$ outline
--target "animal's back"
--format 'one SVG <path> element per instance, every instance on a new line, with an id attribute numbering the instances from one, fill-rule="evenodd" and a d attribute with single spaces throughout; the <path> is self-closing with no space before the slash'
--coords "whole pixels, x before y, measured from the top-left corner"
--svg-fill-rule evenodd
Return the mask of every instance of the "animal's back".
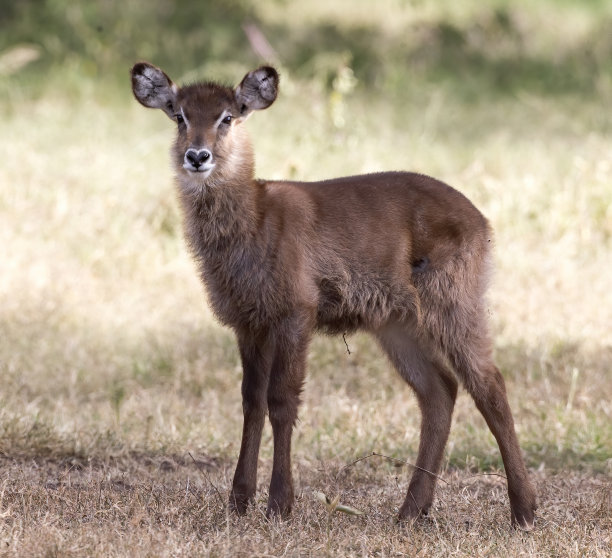
<path id="1" fill-rule="evenodd" d="M 291 220 L 308 222 L 313 229 L 305 231 L 300 243 L 305 252 L 313 286 L 317 293 L 317 324 L 320 329 L 331 333 L 349 331 L 360 328 L 374 329 L 391 320 L 420 322 L 422 313 L 437 312 L 433 305 L 474 304 L 481 298 L 486 282 L 490 229 L 486 219 L 464 195 L 449 186 L 430 177 L 413 173 L 391 172 L 342 178 L 312 183 L 278 182 L 269 184 L 277 196 L 291 198 L 298 214 Z"/>

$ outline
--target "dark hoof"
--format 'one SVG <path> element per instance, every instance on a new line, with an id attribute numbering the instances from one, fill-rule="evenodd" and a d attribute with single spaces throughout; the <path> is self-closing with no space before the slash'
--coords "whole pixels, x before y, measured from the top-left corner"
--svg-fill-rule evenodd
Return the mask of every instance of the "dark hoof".
<path id="1" fill-rule="evenodd" d="M 427 515 L 429 510 L 430 504 L 418 505 L 418 499 L 414 497 L 413 493 L 409 493 L 408 495 L 399 511 L 398 518 L 399 522 L 413 522 L 422 517 Z"/>
<path id="2" fill-rule="evenodd" d="M 291 500 L 281 503 L 276 500 L 269 500 L 266 512 L 266 517 L 270 519 L 277 519 L 284 520 L 288 518 L 291 514 L 292 508 L 292 504 Z"/>
<path id="3" fill-rule="evenodd" d="M 532 486 L 529 483 L 526 488 L 522 493 L 520 498 L 510 492 L 511 516 L 512 525 L 521 530 L 528 532 L 534 530 L 535 520 L 535 512 L 537 508 L 536 493 Z"/>
<path id="4" fill-rule="evenodd" d="M 412 509 L 405 509 L 404 505 L 400 510 L 397 517 L 397 522 L 401 524 L 406 524 L 411 525 L 427 516 L 427 511 Z"/>
<path id="5" fill-rule="evenodd" d="M 248 507 L 249 503 L 253 498 L 248 496 L 231 494 L 229 501 L 229 507 L 231 512 L 241 516 L 246 514 Z"/>
<path id="6" fill-rule="evenodd" d="M 535 511 L 536 507 L 535 506 L 532 508 L 527 507 L 527 508 L 515 510 L 514 508 L 512 511 L 512 516 L 511 520 L 513 526 L 525 532 L 529 532 L 533 530 L 535 526 Z"/>

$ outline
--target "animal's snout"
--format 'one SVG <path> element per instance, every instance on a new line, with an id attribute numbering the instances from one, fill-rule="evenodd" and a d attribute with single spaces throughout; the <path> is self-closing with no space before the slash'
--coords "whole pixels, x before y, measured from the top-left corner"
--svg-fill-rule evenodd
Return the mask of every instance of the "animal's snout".
<path id="1" fill-rule="evenodd" d="M 212 153 L 207 149 L 202 149 L 198 150 L 191 148 L 185 152 L 185 167 L 187 168 L 191 167 L 192 170 L 198 170 L 206 163 L 212 163 Z"/>

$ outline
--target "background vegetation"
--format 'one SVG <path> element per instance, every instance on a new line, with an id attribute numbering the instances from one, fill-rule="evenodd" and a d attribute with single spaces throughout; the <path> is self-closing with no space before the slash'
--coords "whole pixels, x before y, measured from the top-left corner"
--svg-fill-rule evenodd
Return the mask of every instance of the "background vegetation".
<path id="1" fill-rule="evenodd" d="M 609 556 L 611 547 L 612 402 L 612 4 L 604 0 L 364 1 L 227 0 L 223 2 L 0 0 L 0 555 L 90 556 L 135 555 L 486 555 Z M 496 336 L 497 359 L 507 381 L 517 430 L 540 493 L 539 528 L 528 537 L 510 531 L 504 478 L 484 474 L 501 470 L 499 451 L 468 396 L 459 397 L 436 505 L 428 520 L 402 530 L 391 523 L 410 474 L 377 457 L 342 468 L 373 451 L 414 462 L 420 421 L 415 400 L 367 336 L 348 337 L 350 356 L 341 338 L 318 338 L 310 354 L 310 372 L 294 446 L 298 499 L 294 519 L 280 526 L 263 519 L 271 453 L 270 430 L 264 436 L 258 504 L 244 521 L 226 515 L 224 505 L 238 448 L 241 422 L 239 361 L 232 334 L 215 323 L 184 247 L 167 151 L 175 130 L 163 115 L 143 109 L 132 98 L 127 71 L 140 58 L 159 64 L 179 83 L 204 78 L 234 83 L 265 58 L 281 67 L 281 95 L 273 108 L 249 120 L 261 177 L 311 179 L 380 170 L 407 169 L 435 175 L 467 193 L 490 219 L 497 233 L 497 270 L 490 295 L 490 313 Z M 335 517 L 328 532 L 326 511 L 311 495 L 321 490 L 367 512 L 362 518 Z"/>

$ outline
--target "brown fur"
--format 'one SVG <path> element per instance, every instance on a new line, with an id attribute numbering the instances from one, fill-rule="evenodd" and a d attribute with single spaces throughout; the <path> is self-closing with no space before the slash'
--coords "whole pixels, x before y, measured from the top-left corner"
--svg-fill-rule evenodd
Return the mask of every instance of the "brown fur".
<path id="1" fill-rule="evenodd" d="M 293 500 L 290 454 L 291 438 L 304 378 L 307 349 L 314 330 L 335 333 L 361 329 L 373 333 L 397 370 L 415 391 L 422 414 L 421 440 L 415 469 L 399 518 L 408 519 L 427 513 L 433 499 L 435 481 L 448 435 L 459 379 L 463 382 L 499 443 L 507 475 L 513 523 L 529 530 L 534 523 L 535 497 L 518 445 L 502 378 L 491 357 L 491 343 L 483 301 L 491 259 L 491 230 L 485 218 L 461 193 L 430 177 L 404 172 L 363 175 L 312 183 L 255 180 L 252 148 L 241 123 L 252 110 L 267 108 L 277 96 L 278 76 L 273 68 L 263 67 L 249 73 L 235 90 L 207 82 L 178 89 L 161 70 L 143 62 L 131 69 L 134 94 L 143 105 L 161 109 L 178 122 L 178 133 L 173 152 L 187 241 L 196 260 L 216 317 L 235 330 L 243 366 L 243 438 L 230 501 L 232 508 L 242 514 L 255 494 L 258 452 L 266 411 L 273 427 L 274 455 L 267 514 L 289 514 Z M 210 172 L 185 167 L 187 150 L 203 154 L 204 165 L 215 164 Z"/>

